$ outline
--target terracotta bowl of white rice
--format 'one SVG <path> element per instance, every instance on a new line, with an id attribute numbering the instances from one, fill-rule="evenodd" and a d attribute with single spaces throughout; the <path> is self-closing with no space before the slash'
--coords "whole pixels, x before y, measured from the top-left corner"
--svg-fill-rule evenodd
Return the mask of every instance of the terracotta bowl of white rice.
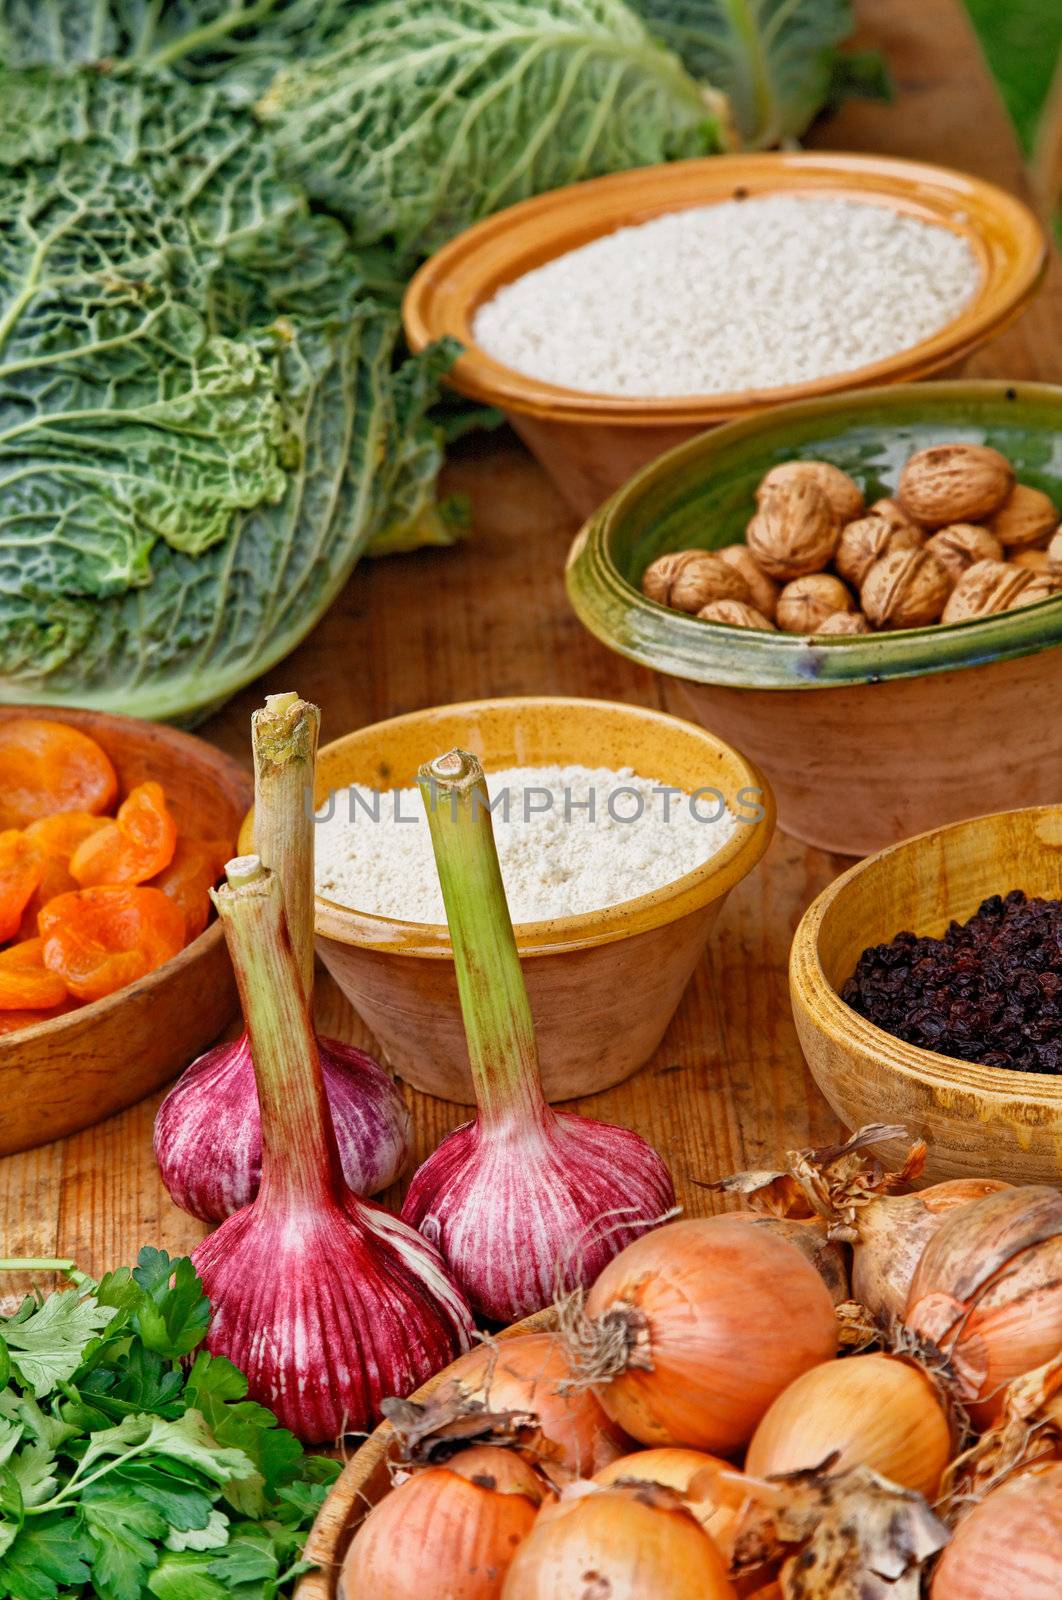
<path id="1" fill-rule="evenodd" d="M 545 1094 L 554 1101 L 603 1091 L 638 1070 L 660 1044 L 729 891 L 757 865 L 775 828 L 773 797 L 759 770 L 729 745 L 699 727 L 644 707 L 552 697 L 489 700 L 421 710 L 355 731 L 319 751 L 316 794 L 317 948 L 327 968 L 369 1027 L 392 1069 L 417 1088 L 463 1104 L 473 1100 L 455 976 L 422 802 L 413 787 L 419 766 L 455 746 L 474 752 L 485 768 L 500 859 L 537 1030 Z"/>
<path id="2" fill-rule="evenodd" d="M 697 160 L 641 169 L 556 190 L 501 211 L 455 238 L 420 268 L 403 304 L 407 336 L 416 350 L 448 334 L 465 347 L 448 380 L 461 393 L 503 410 L 579 514 L 587 515 L 642 465 L 708 427 L 785 402 L 913 379 L 956 366 L 1016 315 L 1039 283 L 1047 259 L 1043 229 L 1030 209 L 1004 191 L 969 175 L 923 163 L 863 155 L 775 152 Z"/>

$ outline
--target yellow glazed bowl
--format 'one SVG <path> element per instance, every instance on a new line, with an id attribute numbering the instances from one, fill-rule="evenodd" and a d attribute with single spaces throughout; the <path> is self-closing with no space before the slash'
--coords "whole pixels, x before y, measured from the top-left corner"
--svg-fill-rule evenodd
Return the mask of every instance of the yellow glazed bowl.
<path id="1" fill-rule="evenodd" d="M 449 334 L 466 348 L 447 380 L 468 397 L 501 408 L 578 513 L 586 517 L 639 468 L 711 426 L 794 400 L 830 395 L 858 387 L 904 382 L 953 367 L 1012 320 L 1037 287 L 1047 262 L 1044 232 L 1032 211 L 1005 191 L 964 173 L 933 165 L 876 155 L 773 152 L 692 160 L 644 168 L 563 188 L 511 206 L 460 234 L 429 259 L 409 284 L 403 307 L 407 337 L 415 350 Z M 967 239 L 982 270 L 979 288 L 963 312 L 930 337 L 887 359 L 817 380 L 770 390 L 648 399 L 591 394 L 543 382 L 500 364 L 476 344 L 471 328 L 477 310 L 503 286 L 540 265 L 617 229 L 682 209 L 766 194 L 813 195 L 870 202 L 946 227 Z"/>
<path id="2" fill-rule="evenodd" d="M 1019 888 L 1031 895 L 1058 898 L 1062 881 L 1062 804 L 1003 812 L 933 830 L 871 856 L 834 881 L 810 906 L 797 930 L 791 952 L 790 985 L 797 1032 L 813 1078 L 836 1113 L 851 1130 L 868 1122 L 899 1123 L 928 1141 L 927 1180 L 988 1175 L 1019 1183 L 1056 1183 L 1062 1176 L 1062 1079 L 976 1065 L 909 1045 L 875 1026 L 846 1005 L 839 992 L 865 948 L 891 940 L 901 930 L 939 937 L 951 920 L 966 921 L 987 897 Z M 898 1156 L 905 1147 L 901 1140 L 891 1153 Z"/>
<path id="3" fill-rule="evenodd" d="M 317 801 L 354 783 L 386 788 L 410 786 L 421 763 L 457 745 L 476 753 L 489 773 L 516 766 L 575 764 L 624 768 L 684 789 L 715 788 L 738 810 L 742 789 L 761 790 L 762 821 L 740 824 L 723 849 L 701 867 L 659 890 L 601 911 L 516 926 L 516 933 L 538 1035 L 545 1094 L 553 1101 L 601 1091 L 631 1075 L 656 1050 L 702 953 L 727 893 L 760 861 L 774 829 L 774 801 L 758 769 L 714 734 L 654 710 L 598 701 L 550 697 L 489 700 L 421 710 L 358 730 L 324 747 L 318 755 Z M 316 898 L 317 949 L 330 973 L 373 1032 L 392 1068 L 414 1086 L 448 1100 L 470 1104 L 473 1095 L 447 928 L 368 914 Z"/>

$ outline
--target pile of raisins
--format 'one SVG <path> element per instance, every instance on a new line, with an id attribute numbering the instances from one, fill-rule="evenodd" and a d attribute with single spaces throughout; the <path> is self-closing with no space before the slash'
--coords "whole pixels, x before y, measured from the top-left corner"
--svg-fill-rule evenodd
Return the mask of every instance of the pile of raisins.
<path id="1" fill-rule="evenodd" d="M 1004 896 L 989 897 L 966 924 L 952 923 L 942 939 L 901 932 L 891 942 L 864 950 L 854 973 L 841 990 L 842 998 L 863 1017 L 901 1040 L 935 1052 L 984 1065 L 1044 1074 L 1062 1074 L 1062 901 L 1031 898 L 1018 889 Z"/>

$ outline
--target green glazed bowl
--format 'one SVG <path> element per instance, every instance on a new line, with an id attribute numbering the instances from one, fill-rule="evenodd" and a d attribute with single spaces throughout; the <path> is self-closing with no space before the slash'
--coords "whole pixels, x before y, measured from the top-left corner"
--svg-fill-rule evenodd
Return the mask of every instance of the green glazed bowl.
<path id="1" fill-rule="evenodd" d="M 822 458 L 845 470 L 863 487 L 868 503 L 892 493 L 906 458 L 926 445 L 954 441 L 991 444 L 1012 460 L 1020 481 L 1043 489 L 1062 507 L 1062 387 L 993 381 L 954 381 L 879 388 L 793 404 L 717 428 L 672 451 L 637 474 L 588 520 L 573 544 L 567 569 L 568 596 L 583 624 L 613 650 L 682 681 L 692 709 L 704 723 L 764 766 L 777 792 L 780 826 L 814 843 L 850 854 L 864 854 L 906 836 L 962 817 L 1057 799 L 1062 789 L 1062 736 L 1058 733 L 1062 671 L 1062 596 L 987 618 L 883 634 L 814 639 L 715 624 L 661 607 L 639 593 L 645 567 L 662 553 L 692 547 L 715 548 L 742 541 L 760 478 L 775 464 L 799 458 Z M 864 781 L 848 770 L 858 762 L 868 770 Z"/>

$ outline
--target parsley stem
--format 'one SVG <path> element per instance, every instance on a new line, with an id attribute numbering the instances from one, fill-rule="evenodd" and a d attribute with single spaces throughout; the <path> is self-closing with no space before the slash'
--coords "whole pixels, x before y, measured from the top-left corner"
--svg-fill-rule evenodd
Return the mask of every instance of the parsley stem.
<path id="1" fill-rule="evenodd" d="M 67 1259 L 39 1258 L 0 1258 L 0 1271 L 54 1271 L 68 1273 L 72 1270 L 75 1264 L 73 1260 Z"/>

